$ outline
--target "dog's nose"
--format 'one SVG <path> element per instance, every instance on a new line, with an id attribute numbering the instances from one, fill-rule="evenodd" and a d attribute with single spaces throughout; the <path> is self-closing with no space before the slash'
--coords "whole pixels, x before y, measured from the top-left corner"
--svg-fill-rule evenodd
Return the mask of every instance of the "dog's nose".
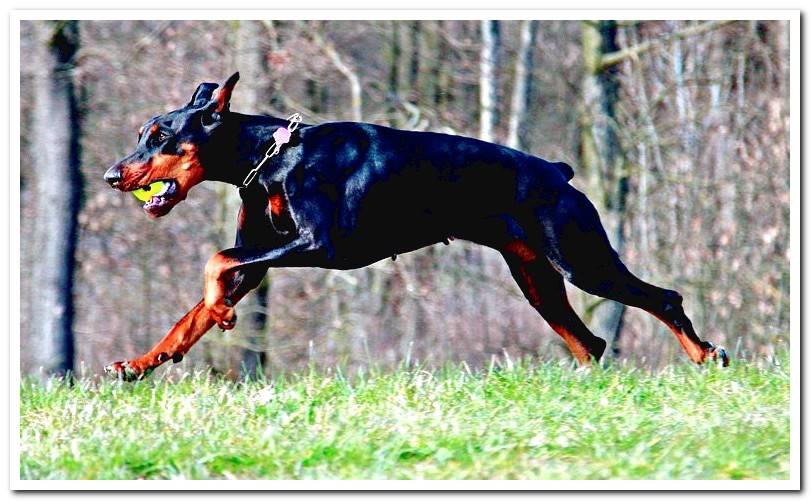
<path id="1" fill-rule="evenodd" d="M 119 167 L 116 165 L 107 170 L 104 176 L 104 180 L 113 187 L 117 187 L 115 186 L 122 181 L 122 173 Z"/>

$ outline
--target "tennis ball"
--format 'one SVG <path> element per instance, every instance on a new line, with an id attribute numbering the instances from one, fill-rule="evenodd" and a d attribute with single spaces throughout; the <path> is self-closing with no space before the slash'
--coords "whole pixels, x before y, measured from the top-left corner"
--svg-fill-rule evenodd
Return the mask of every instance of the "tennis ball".
<path id="1" fill-rule="evenodd" d="M 145 187 L 137 189 L 131 192 L 135 198 L 142 202 L 146 202 L 150 200 L 153 196 L 161 194 L 168 188 L 167 183 L 163 181 L 156 181 Z"/>

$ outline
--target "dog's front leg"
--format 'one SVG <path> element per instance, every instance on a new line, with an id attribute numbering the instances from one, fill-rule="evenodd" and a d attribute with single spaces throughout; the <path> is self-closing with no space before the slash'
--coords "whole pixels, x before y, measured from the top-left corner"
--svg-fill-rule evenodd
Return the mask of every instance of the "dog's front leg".
<path id="1" fill-rule="evenodd" d="M 148 376 L 150 372 L 165 362 L 171 360 L 176 363 L 181 361 L 185 355 L 198 340 L 217 323 L 210 309 L 206 307 L 205 300 L 202 300 L 179 321 L 172 328 L 160 341 L 145 354 L 132 360 L 115 362 L 104 368 L 106 372 L 122 380 L 131 381 Z M 267 268 L 260 265 L 233 273 L 230 282 L 224 287 L 228 295 L 235 304 L 251 290 L 258 286 L 265 274 Z"/>
<path id="2" fill-rule="evenodd" d="M 180 321 L 176 323 L 163 339 L 144 355 L 131 360 L 115 362 L 105 367 L 105 372 L 119 379 L 130 381 L 148 376 L 151 371 L 166 361 L 171 360 L 179 362 L 192 345 L 204 335 L 215 323 L 210 312 L 205 306 L 204 301 L 200 300 Z"/>
<path id="3" fill-rule="evenodd" d="M 214 322 L 223 330 L 233 329 L 236 324 L 235 306 L 242 296 L 239 292 L 243 287 L 244 277 L 253 273 L 253 269 L 258 267 L 265 271 L 269 267 L 277 267 L 301 265 L 307 265 L 306 259 L 317 249 L 308 238 L 299 238 L 281 247 L 272 249 L 248 247 L 237 247 L 217 252 L 208 262 L 205 269 L 205 281 L 204 304 Z"/>
<path id="4" fill-rule="evenodd" d="M 131 381 L 145 377 L 158 366 L 170 359 L 178 363 L 194 344 L 216 324 L 225 329 L 233 328 L 236 320 L 234 307 L 249 291 L 258 286 L 269 266 L 306 265 L 307 256 L 319 248 L 308 239 L 299 238 L 279 248 L 271 249 L 237 247 L 218 252 L 211 258 L 206 266 L 204 298 L 175 325 L 166 336 L 144 355 L 132 360 L 116 362 L 105 367 L 106 372 L 120 379 Z"/>

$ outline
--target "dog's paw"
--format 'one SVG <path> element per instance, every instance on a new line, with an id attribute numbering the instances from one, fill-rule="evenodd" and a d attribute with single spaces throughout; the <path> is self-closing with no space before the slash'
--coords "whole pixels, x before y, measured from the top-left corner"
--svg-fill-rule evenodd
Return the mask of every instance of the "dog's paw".
<path id="1" fill-rule="evenodd" d="M 708 354 L 708 358 L 720 366 L 724 367 L 728 367 L 730 363 L 730 358 L 725 348 L 721 346 L 716 346 L 712 343 L 708 343 L 709 345 Z"/>
<path id="2" fill-rule="evenodd" d="M 184 357 L 183 353 L 178 352 L 174 353 L 170 358 L 166 352 L 162 352 L 157 355 L 156 359 L 157 363 L 156 365 L 160 365 L 169 360 L 176 364 L 182 361 Z"/>
<path id="3" fill-rule="evenodd" d="M 148 372 L 136 370 L 128 361 L 118 361 L 104 367 L 104 371 L 110 376 L 119 380 L 129 382 L 141 379 L 148 375 Z"/>
<path id="4" fill-rule="evenodd" d="M 237 316 L 235 308 L 229 306 L 221 303 L 208 308 L 213 319 L 219 328 L 224 331 L 232 329 L 236 326 Z"/>
<path id="5" fill-rule="evenodd" d="M 237 317 L 236 313 L 232 311 L 233 312 L 230 316 L 230 318 L 226 317 L 220 319 L 217 322 L 218 327 L 223 330 L 228 330 L 233 329 L 236 325 Z"/>

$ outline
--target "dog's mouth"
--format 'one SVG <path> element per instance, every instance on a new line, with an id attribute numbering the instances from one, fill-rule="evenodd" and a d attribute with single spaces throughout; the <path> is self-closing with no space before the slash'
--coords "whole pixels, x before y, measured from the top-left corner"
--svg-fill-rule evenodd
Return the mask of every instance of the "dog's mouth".
<path id="1" fill-rule="evenodd" d="M 143 203 L 142 208 L 149 216 L 156 218 L 167 214 L 179 200 L 179 192 L 177 180 L 172 179 L 152 181 L 149 185 L 142 186 L 131 191 L 134 197 Z"/>

